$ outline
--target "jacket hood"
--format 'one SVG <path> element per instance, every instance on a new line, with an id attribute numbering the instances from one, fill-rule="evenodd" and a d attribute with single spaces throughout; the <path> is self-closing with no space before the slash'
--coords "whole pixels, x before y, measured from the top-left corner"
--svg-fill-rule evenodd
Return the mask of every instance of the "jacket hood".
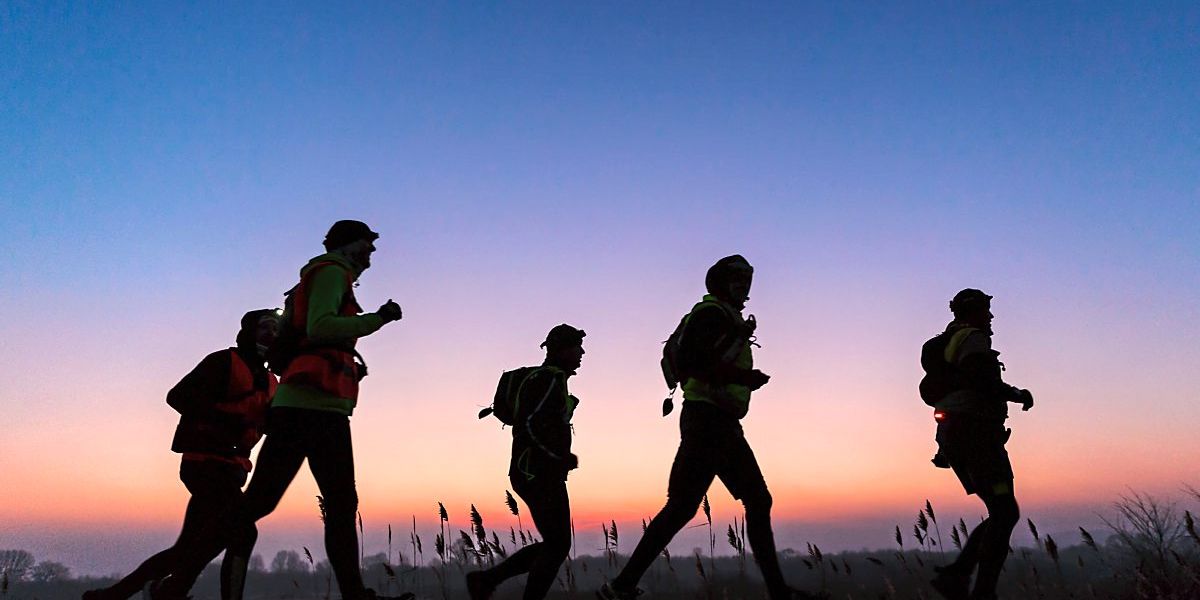
<path id="1" fill-rule="evenodd" d="M 335 252 L 328 252 L 311 259 L 299 272 L 302 279 L 315 264 L 326 262 L 334 262 L 347 269 L 352 273 L 355 280 L 361 275 L 362 270 L 360 269 L 345 257 Z"/>

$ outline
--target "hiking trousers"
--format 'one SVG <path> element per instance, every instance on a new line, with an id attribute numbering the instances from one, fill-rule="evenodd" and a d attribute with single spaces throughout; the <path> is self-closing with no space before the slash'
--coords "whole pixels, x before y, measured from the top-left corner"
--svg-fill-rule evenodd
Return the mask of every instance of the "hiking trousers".
<path id="1" fill-rule="evenodd" d="M 323 518 L 325 525 L 324 539 L 327 555 L 343 598 L 352 599 L 362 595 L 364 587 L 359 566 L 359 547 L 355 521 L 358 505 L 349 417 L 334 412 L 306 409 L 277 407 L 270 410 L 268 430 L 246 493 L 241 514 L 243 532 L 251 531 L 253 523 L 273 512 L 306 458 L 322 497 Z"/>
<path id="2" fill-rule="evenodd" d="M 509 476 L 513 489 L 525 503 L 542 540 L 522 548 L 498 565 L 483 572 L 493 585 L 523 573 L 528 574 L 523 600 L 542 600 L 546 596 L 556 577 L 559 569 L 568 556 L 571 545 L 571 520 L 569 500 L 565 481 L 555 477 L 540 475 L 530 479 L 524 474 L 519 473 Z"/>
<path id="3" fill-rule="evenodd" d="M 359 567 L 358 542 L 355 520 L 358 504 L 356 489 L 351 436 L 348 417 L 335 412 L 286 407 L 270 408 L 266 436 L 244 496 L 234 509 L 228 523 L 214 522 L 208 530 L 201 550 L 190 555 L 185 566 L 173 574 L 166 592 L 183 596 L 203 567 L 227 546 L 243 551 L 247 546 L 252 550 L 257 533 L 255 522 L 273 511 L 306 459 L 321 494 L 325 527 L 324 538 L 327 555 L 343 599 L 352 600 L 363 597 L 365 590 Z"/>
<path id="4" fill-rule="evenodd" d="M 246 482 L 247 472 L 239 465 L 218 460 L 182 460 L 180 470 L 180 479 L 191 494 L 185 513 L 181 531 L 174 545 L 148 558 L 132 572 L 113 585 L 101 591 L 101 597 L 111 600 L 124 600 L 139 592 L 146 583 L 164 577 L 171 572 L 185 555 L 201 538 L 204 528 L 221 517 L 229 518 L 231 511 L 243 497 L 242 486 Z M 223 564 L 221 575 L 222 597 L 229 598 L 231 569 Z M 186 583 L 189 588 L 195 581 L 198 571 Z M 242 549 L 243 555 L 249 556 L 249 549 Z"/>
<path id="5" fill-rule="evenodd" d="M 614 588 L 633 589 L 655 559 L 676 535 L 695 515 L 714 478 L 719 478 L 734 497 L 742 502 L 745 508 L 747 537 L 772 599 L 790 594 L 781 572 L 770 522 L 770 510 L 773 502 L 759 466 L 738 419 L 705 402 L 684 401 L 680 417 L 681 441 L 670 473 L 667 503 L 651 521 L 626 565 L 613 581 Z"/>

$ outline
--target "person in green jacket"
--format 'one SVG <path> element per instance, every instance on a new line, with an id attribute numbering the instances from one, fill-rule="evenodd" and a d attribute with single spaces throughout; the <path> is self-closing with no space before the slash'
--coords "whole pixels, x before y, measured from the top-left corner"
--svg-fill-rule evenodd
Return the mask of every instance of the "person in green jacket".
<path id="1" fill-rule="evenodd" d="M 233 529 L 217 533 L 182 571 L 155 585 L 154 598 L 173 598 L 187 595 L 183 585 L 190 577 L 187 569 L 201 570 L 221 549 L 254 534 L 255 522 L 273 511 L 306 459 L 323 498 L 326 552 L 343 600 L 370 600 L 380 597 L 363 583 L 359 562 L 359 550 L 355 519 L 358 505 L 349 419 L 357 403 L 359 381 L 366 373 L 365 364 L 355 349 L 356 341 L 403 317 L 400 306 L 391 299 L 375 312 L 363 314 L 354 296 L 354 284 L 370 264 L 378 234 L 360 221 L 345 220 L 334 223 L 323 242 L 327 252 L 312 259 L 301 270 L 299 283 L 287 293 L 280 337 L 271 356 L 271 368 L 282 375 L 268 414 L 267 435 Z"/>

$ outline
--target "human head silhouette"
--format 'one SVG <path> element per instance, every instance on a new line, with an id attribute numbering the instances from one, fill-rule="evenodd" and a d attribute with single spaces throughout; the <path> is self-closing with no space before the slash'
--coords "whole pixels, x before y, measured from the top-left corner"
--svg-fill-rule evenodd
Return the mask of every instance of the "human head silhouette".
<path id="1" fill-rule="evenodd" d="M 587 335 L 584 331 L 564 323 L 554 327 L 548 332 L 547 336 L 540 346 L 546 350 L 546 363 L 560 368 L 570 373 L 575 373 L 580 366 L 582 357 L 585 352 L 582 346 L 583 338 Z"/>
<path id="2" fill-rule="evenodd" d="M 375 250 L 374 241 L 379 238 L 379 234 L 371 230 L 369 226 L 358 220 L 340 220 L 332 225 L 323 242 L 326 251 L 340 254 L 359 268 L 359 272 L 369 268 L 371 255 Z"/>
<path id="3" fill-rule="evenodd" d="M 746 259 L 740 255 L 732 255 L 723 258 L 716 262 L 706 273 L 705 284 L 709 293 L 726 302 L 740 309 L 744 307 L 749 295 L 754 269 Z"/>

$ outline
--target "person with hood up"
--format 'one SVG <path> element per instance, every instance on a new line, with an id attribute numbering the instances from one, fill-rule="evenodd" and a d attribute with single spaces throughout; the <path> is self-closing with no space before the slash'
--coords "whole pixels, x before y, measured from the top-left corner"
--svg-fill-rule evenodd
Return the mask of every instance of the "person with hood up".
<path id="1" fill-rule="evenodd" d="M 241 538 L 252 536 L 255 522 L 273 511 L 306 459 L 323 499 L 326 552 L 343 600 L 371 600 L 381 597 L 363 583 L 359 562 L 359 547 L 355 521 L 358 506 L 349 418 L 357 405 L 359 382 L 367 370 L 355 347 L 357 340 L 402 317 L 401 307 L 390 299 L 375 312 L 363 314 L 353 292 L 358 279 L 370 265 L 378 234 L 361 221 L 343 220 L 333 225 L 323 241 L 327 252 L 310 260 L 300 272 L 300 282 L 287 293 L 279 341 L 269 357 L 271 369 L 282 374 L 269 413 L 266 440 L 258 457 L 259 466 L 248 485 L 233 528 L 215 530 L 179 570 L 153 587 L 151 597 L 165 599 L 185 597 L 191 581 L 216 554 L 227 545 L 243 545 Z"/>
<path id="2" fill-rule="evenodd" d="M 210 521 L 230 514 L 230 510 L 242 497 L 242 487 L 252 466 L 249 454 L 262 436 L 267 408 L 276 387 L 276 378 L 265 367 L 265 355 L 278 332 L 278 317 L 275 309 L 249 311 L 242 317 L 235 347 L 219 350 L 208 355 L 167 393 L 167 403 L 181 414 L 171 449 L 181 454 L 180 479 L 191 494 L 179 536 L 174 545 L 150 557 L 128 575 L 109 587 L 85 591 L 82 600 L 125 600 L 141 590 L 145 584 L 167 575 L 188 547 L 196 542 L 202 530 Z M 221 571 L 222 597 L 240 595 L 241 580 L 237 578 L 250 554 L 250 548 L 244 546 L 228 549 Z M 252 547 L 253 539 L 248 536 L 247 540 Z"/>
<path id="3" fill-rule="evenodd" d="M 596 593 L 603 600 L 629 600 L 641 594 L 636 584 L 669 542 L 693 518 L 714 478 L 718 478 L 744 506 L 748 541 L 772 600 L 814 597 L 787 586 L 779 564 L 770 519 L 772 498 L 753 452 L 746 439 L 740 421 L 748 412 L 751 393 L 769 382 L 769 376 L 754 368 L 752 352 L 756 320 L 741 316 L 751 288 L 753 268 L 741 255 L 722 258 L 708 270 L 705 282 L 708 292 L 687 316 L 679 346 L 679 364 L 682 374 L 684 399 L 680 417 L 681 440 L 669 478 L 666 504 L 647 526 L 643 536 L 622 571 Z"/>

